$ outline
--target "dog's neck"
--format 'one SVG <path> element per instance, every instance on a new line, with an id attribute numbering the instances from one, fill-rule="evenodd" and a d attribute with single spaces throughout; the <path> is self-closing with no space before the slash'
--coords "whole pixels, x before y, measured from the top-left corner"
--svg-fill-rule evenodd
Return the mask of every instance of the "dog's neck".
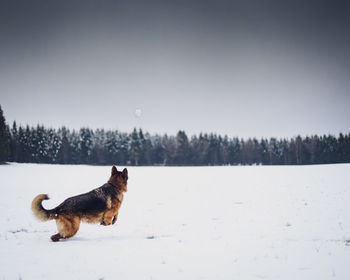
<path id="1" fill-rule="evenodd" d="M 123 188 L 116 182 L 114 182 L 110 180 L 109 179 L 108 184 L 109 184 L 116 188 L 116 189 L 120 190 Z"/>

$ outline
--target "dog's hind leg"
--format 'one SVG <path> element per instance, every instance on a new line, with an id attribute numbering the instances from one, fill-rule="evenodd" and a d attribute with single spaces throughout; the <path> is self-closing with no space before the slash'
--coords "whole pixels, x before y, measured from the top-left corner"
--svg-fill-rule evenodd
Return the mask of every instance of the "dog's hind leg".
<path id="1" fill-rule="evenodd" d="M 80 218 L 75 216 L 70 216 L 66 215 L 68 216 L 60 216 L 56 221 L 59 232 L 59 233 L 52 236 L 51 235 L 51 240 L 54 241 L 59 241 L 60 239 L 64 239 L 69 238 L 75 235 L 79 229 L 80 223 Z"/>

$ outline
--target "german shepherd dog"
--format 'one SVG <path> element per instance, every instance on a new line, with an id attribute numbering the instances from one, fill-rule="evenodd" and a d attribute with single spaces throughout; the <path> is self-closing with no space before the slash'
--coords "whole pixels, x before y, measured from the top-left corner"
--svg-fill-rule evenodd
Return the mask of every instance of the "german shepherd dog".
<path id="1" fill-rule="evenodd" d="M 55 219 L 59 233 L 51 236 L 52 241 L 69 238 L 75 235 L 79 229 L 80 223 L 82 221 L 90 223 L 99 223 L 105 226 L 113 224 L 117 221 L 118 212 L 123 200 L 123 192 L 127 191 L 128 172 L 126 168 L 120 173 L 114 165 L 112 168 L 111 176 L 106 184 L 87 193 L 68 198 L 55 208 L 50 210 L 45 209 L 42 205 L 42 200 L 48 200 L 49 198 L 47 194 L 41 194 L 35 197 L 32 203 L 32 211 L 37 218 L 43 221 L 51 220 Z"/>

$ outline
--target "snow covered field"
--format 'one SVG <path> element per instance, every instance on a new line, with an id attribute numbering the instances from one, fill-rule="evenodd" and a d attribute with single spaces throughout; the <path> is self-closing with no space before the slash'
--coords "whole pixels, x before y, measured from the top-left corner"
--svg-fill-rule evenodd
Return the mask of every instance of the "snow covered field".
<path id="1" fill-rule="evenodd" d="M 202 279 L 318 279 L 350 279 L 350 165 L 299 166 L 203 167 L 129 167 L 129 190 L 125 195 L 118 222 L 113 226 L 106 227 L 98 225 L 82 224 L 77 235 L 71 239 L 55 243 L 50 241 L 50 236 L 57 232 L 55 221 L 40 222 L 31 213 L 31 201 L 38 193 L 48 193 L 52 199 L 43 203 L 46 208 L 54 207 L 67 197 L 88 191 L 105 183 L 110 175 L 110 167 L 44 165 L 26 164 L 0 165 L 0 279 Z"/>

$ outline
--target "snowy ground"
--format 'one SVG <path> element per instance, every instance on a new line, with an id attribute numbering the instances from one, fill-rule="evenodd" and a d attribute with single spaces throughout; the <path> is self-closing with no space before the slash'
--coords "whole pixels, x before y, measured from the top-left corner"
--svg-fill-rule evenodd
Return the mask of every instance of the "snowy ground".
<path id="1" fill-rule="evenodd" d="M 49 193 L 51 200 L 43 202 L 46 208 L 54 207 L 66 198 L 98 187 L 108 180 L 110 167 L 11 164 L 0 166 L 0 279 L 208 279 L 345 279 L 350 279 L 350 165 L 265 167 L 261 166 L 243 167 L 129 167 L 129 186 L 116 225 L 108 227 L 83 224 L 75 237 L 65 241 L 54 243 L 48 238 L 57 231 L 54 221 L 40 222 L 32 215 L 30 207 L 32 199 L 39 193 Z"/>

